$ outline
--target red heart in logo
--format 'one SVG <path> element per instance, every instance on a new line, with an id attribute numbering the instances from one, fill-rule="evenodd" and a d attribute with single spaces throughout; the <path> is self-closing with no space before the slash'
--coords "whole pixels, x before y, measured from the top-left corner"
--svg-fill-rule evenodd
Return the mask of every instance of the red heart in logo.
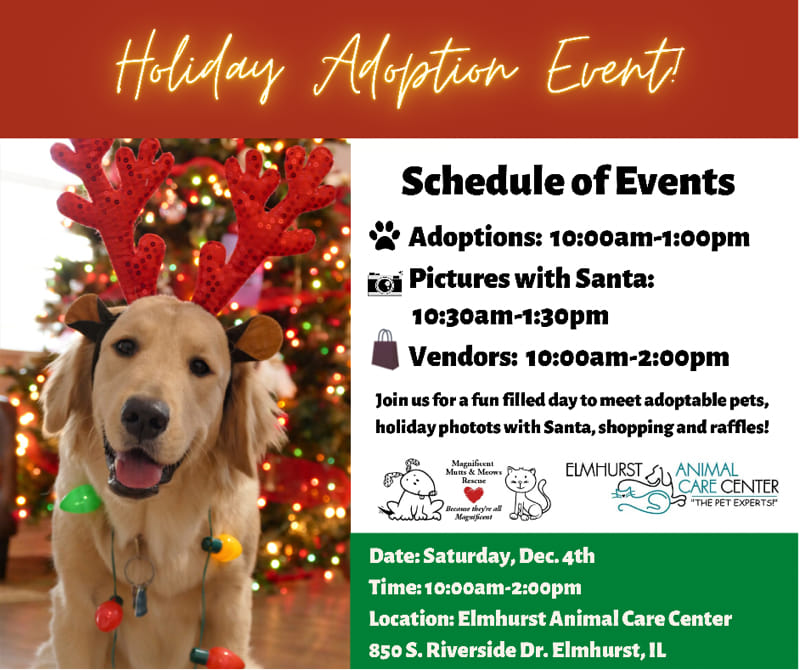
<path id="1" fill-rule="evenodd" d="M 465 487 L 464 492 L 466 496 L 472 503 L 476 503 L 483 495 L 484 491 L 482 487 L 478 487 L 474 489 L 470 487 Z"/>

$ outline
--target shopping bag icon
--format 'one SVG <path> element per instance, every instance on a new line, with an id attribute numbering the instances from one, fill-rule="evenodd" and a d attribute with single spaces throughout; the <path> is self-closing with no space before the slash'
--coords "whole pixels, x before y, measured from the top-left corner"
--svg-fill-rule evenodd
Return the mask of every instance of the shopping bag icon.
<path id="1" fill-rule="evenodd" d="M 399 365 L 398 359 L 397 344 L 392 338 L 392 332 L 386 329 L 381 329 L 377 339 L 374 343 L 373 349 L 372 364 L 392 370 L 396 369 Z"/>

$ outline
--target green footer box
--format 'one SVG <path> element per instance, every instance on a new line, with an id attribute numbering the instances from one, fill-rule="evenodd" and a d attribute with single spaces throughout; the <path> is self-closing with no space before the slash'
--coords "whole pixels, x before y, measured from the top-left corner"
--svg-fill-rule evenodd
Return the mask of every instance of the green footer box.
<path id="1" fill-rule="evenodd" d="M 351 665 L 355 668 L 641 667 L 674 668 L 798 668 L 798 534 L 464 534 L 354 534 L 352 538 Z"/>

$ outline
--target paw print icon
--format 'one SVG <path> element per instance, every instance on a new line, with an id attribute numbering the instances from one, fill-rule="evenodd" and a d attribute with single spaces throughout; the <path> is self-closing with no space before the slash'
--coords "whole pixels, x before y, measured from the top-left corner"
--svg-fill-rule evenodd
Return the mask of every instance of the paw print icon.
<path id="1" fill-rule="evenodd" d="M 396 250 L 395 242 L 400 236 L 399 230 L 396 230 L 392 221 L 388 221 L 385 223 L 378 221 L 374 224 L 374 229 L 369 232 L 369 236 L 375 244 L 375 249 L 380 250 L 384 249 L 391 250 Z"/>

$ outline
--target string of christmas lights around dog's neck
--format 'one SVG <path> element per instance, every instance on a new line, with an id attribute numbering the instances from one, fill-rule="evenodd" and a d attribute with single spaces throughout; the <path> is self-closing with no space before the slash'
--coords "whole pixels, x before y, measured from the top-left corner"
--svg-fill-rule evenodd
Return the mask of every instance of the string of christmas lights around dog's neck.
<path id="1" fill-rule="evenodd" d="M 206 613 L 205 583 L 209 562 L 212 556 L 220 562 L 228 562 L 238 557 L 243 549 L 237 539 L 225 533 L 214 537 L 211 516 L 211 508 L 208 512 L 209 534 L 201 540 L 201 548 L 206 554 L 201 583 L 201 615 L 198 645 L 189 652 L 190 662 L 203 664 L 210 668 L 244 668 L 244 662 L 234 653 L 223 647 L 213 647 L 208 650 L 201 648 L 205 627 Z M 134 614 L 139 618 L 147 613 L 146 589 L 155 578 L 156 574 L 155 566 L 150 559 L 142 554 L 141 547 L 144 538 L 140 535 L 135 538 L 136 554 L 126 562 L 123 573 L 133 588 Z M 95 622 L 99 630 L 113 633 L 111 652 L 111 667 L 115 668 L 115 654 L 118 629 L 123 619 L 123 599 L 117 594 L 117 582 L 115 548 L 115 533 L 112 526 L 110 551 L 113 583 L 113 595 L 98 606 L 95 615 Z M 64 512 L 81 514 L 94 512 L 102 506 L 102 501 L 91 485 L 87 484 L 75 488 L 63 498 L 59 506 Z M 129 575 L 129 567 L 135 561 L 142 562 L 150 573 L 144 581 L 132 579 Z"/>

